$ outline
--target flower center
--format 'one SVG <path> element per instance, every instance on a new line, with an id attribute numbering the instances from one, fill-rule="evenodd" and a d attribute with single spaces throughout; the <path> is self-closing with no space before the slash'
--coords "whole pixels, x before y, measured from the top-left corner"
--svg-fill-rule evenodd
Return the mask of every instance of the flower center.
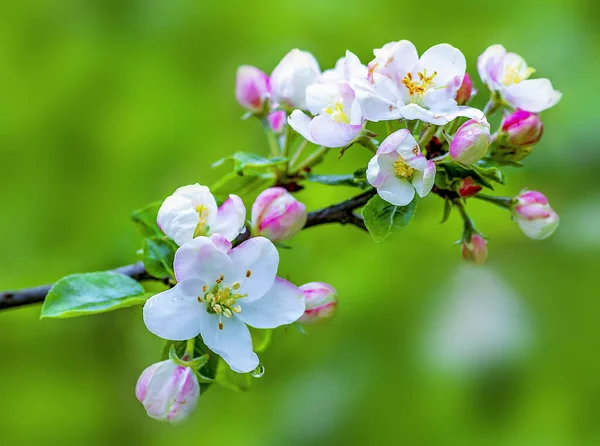
<path id="1" fill-rule="evenodd" d="M 240 282 L 236 282 L 229 286 L 223 285 L 225 279 L 224 275 L 220 275 L 220 277 L 215 281 L 215 285 L 211 288 L 207 285 L 202 288 L 203 295 L 197 297 L 198 302 L 206 304 L 207 313 L 219 315 L 219 329 L 223 329 L 224 325 L 221 320 L 221 316 L 228 318 L 232 317 L 234 313 L 241 313 L 242 309 L 240 305 L 237 304 L 237 300 L 248 296 L 245 294 L 238 293 L 238 291 L 242 285 Z M 249 269 L 246 274 L 246 278 L 250 277 L 252 273 Z"/>
<path id="2" fill-rule="evenodd" d="M 395 174 L 399 178 L 408 178 L 412 176 L 415 170 L 415 169 L 406 164 L 405 160 L 399 155 L 398 158 L 394 163 Z"/>
<path id="3" fill-rule="evenodd" d="M 324 112 L 330 115 L 332 120 L 340 123 L 349 124 L 350 122 L 347 116 L 344 111 L 342 102 L 337 102 L 332 106 L 328 107 Z"/>
<path id="4" fill-rule="evenodd" d="M 196 211 L 199 216 L 199 221 L 195 229 L 193 236 L 194 238 L 201 236 L 206 235 L 208 230 L 207 219 L 208 219 L 209 211 L 207 207 L 201 204 L 196 206 Z"/>
<path id="5" fill-rule="evenodd" d="M 402 82 L 408 90 L 411 96 L 421 96 L 428 90 L 435 86 L 433 80 L 437 74 L 435 71 L 431 76 L 427 76 L 426 69 L 424 69 L 423 72 L 418 72 L 418 80 L 414 79 L 412 73 L 409 72 L 402 80 Z"/>
<path id="6" fill-rule="evenodd" d="M 502 80 L 502 84 L 506 86 L 519 83 L 524 80 L 528 79 L 536 70 L 531 67 L 526 67 L 523 61 L 517 64 L 506 65 L 504 71 L 504 77 Z"/>

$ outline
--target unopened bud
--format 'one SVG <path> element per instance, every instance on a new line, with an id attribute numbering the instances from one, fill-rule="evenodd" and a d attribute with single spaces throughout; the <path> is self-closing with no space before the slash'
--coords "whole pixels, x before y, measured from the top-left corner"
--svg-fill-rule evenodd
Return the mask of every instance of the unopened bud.
<path id="1" fill-rule="evenodd" d="M 294 198 L 286 189 L 279 187 L 273 187 L 265 190 L 258 196 L 252 207 L 252 230 L 255 235 L 261 235 L 269 239 L 273 242 L 277 242 L 289 239 L 296 235 L 306 225 L 307 215 L 306 206 Z"/>
<path id="2" fill-rule="evenodd" d="M 298 287 L 303 291 L 305 298 L 305 313 L 299 318 L 298 322 L 302 324 L 313 324 L 321 320 L 332 318 L 335 314 L 337 309 L 338 299 L 337 291 L 330 285 L 322 282 L 313 282 Z"/>
<path id="3" fill-rule="evenodd" d="M 458 191 L 460 196 L 464 198 L 472 197 L 482 190 L 482 186 L 476 183 L 470 176 L 466 178 L 462 179 Z"/>
<path id="4" fill-rule="evenodd" d="M 458 105 L 464 105 L 468 103 L 475 92 L 473 88 L 473 83 L 468 73 L 465 73 L 462 83 L 456 95 L 456 100 Z"/>
<path id="5" fill-rule="evenodd" d="M 170 360 L 166 360 L 148 367 L 141 375 L 136 386 L 136 397 L 144 406 L 149 416 L 157 420 L 175 423 L 182 421 L 195 409 L 200 393 L 200 387 L 194 371 L 189 367 L 181 366 Z"/>
<path id="6" fill-rule="evenodd" d="M 265 106 L 265 102 L 269 97 L 270 90 L 269 83 L 269 77 L 263 72 L 254 66 L 243 65 L 238 68 L 236 79 L 236 99 L 241 106 L 255 112 L 262 112 Z"/>
<path id="7" fill-rule="evenodd" d="M 286 122 L 286 112 L 282 110 L 278 110 L 273 112 L 268 115 L 268 119 L 269 125 L 273 132 L 278 133 L 282 133 Z"/>
<path id="8" fill-rule="evenodd" d="M 317 61 L 311 53 L 297 49 L 293 49 L 283 58 L 273 71 L 271 77 L 271 84 L 273 101 L 284 107 L 292 109 L 296 108 L 305 110 L 307 108 L 306 97 L 306 88 L 313 83 L 320 74 L 320 69 Z"/>
<path id="9" fill-rule="evenodd" d="M 501 127 L 501 133 L 498 140 L 506 144 L 517 147 L 521 147 L 534 145 L 541 139 L 543 132 L 543 125 L 537 114 L 519 110 L 504 118 Z"/>
<path id="10" fill-rule="evenodd" d="M 485 156 L 491 140 L 490 131 L 490 127 L 487 121 L 480 121 L 472 119 L 463 124 L 458 130 L 454 136 L 450 145 L 449 151 L 451 156 L 454 160 L 464 164 L 474 164 Z"/>
<path id="11" fill-rule="evenodd" d="M 513 215 L 515 220 L 519 225 L 524 234 L 529 237 L 536 240 L 541 240 L 547 238 L 558 228 L 559 222 L 559 216 L 550 206 L 547 199 L 542 193 L 535 191 L 525 191 L 515 198 L 515 204 L 513 210 Z"/>
<path id="12" fill-rule="evenodd" d="M 462 245 L 462 258 L 467 261 L 471 261 L 476 263 L 480 265 L 485 263 L 487 258 L 488 253 L 487 248 L 487 243 L 483 237 L 478 234 L 472 234 L 470 241 L 463 240 Z"/>

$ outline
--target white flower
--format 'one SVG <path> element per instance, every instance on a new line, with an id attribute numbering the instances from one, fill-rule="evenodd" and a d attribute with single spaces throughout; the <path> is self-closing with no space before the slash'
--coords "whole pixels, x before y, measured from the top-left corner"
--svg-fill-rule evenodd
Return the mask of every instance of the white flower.
<path id="1" fill-rule="evenodd" d="M 515 108 L 534 113 L 538 113 L 555 105 L 561 98 L 562 94 L 558 91 L 553 89 L 551 82 L 547 79 L 528 79 L 535 70 L 527 65 L 526 61 L 520 56 L 514 53 L 510 53 L 501 45 L 493 45 L 486 49 L 480 56 L 477 64 L 480 77 L 490 90 L 500 93 L 504 100 Z"/>
<path id="2" fill-rule="evenodd" d="M 309 86 L 306 90 L 306 101 L 308 109 L 315 117 L 312 119 L 300 110 L 294 110 L 288 120 L 289 125 L 306 139 L 315 144 L 333 148 L 348 146 L 359 135 L 362 130 L 363 119 L 358 102 L 355 99 L 355 94 L 349 84 L 350 79 L 357 76 L 366 76 L 368 70 L 353 53 L 347 51 L 346 56 L 338 61 L 335 68 L 324 72 L 317 82 Z"/>
<path id="3" fill-rule="evenodd" d="M 390 42 L 380 49 L 374 50 L 375 58 L 368 66 L 369 70 L 368 77 L 356 77 L 350 83 L 355 92 L 365 118 L 370 121 L 392 120 L 396 119 L 419 120 L 438 125 L 443 125 L 460 116 L 483 120 L 484 116 L 482 112 L 470 107 L 457 105 L 456 96 L 465 75 L 466 63 L 464 55 L 457 49 L 447 44 L 441 44 L 431 47 L 419 58 L 416 48 L 411 42 L 404 40 L 397 42 Z"/>
<path id="4" fill-rule="evenodd" d="M 297 49 L 293 49 L 283 58 L 273 71 L 270 78 L 271 93 L 273 101 L 278 105 L 289 108 L 293 108 L 306 109 L 306 88 L 314 82 L 320 74 L 320 68 L 318 62 L 311 53 Z"/>
<path id="5" fill-rule="evenodd" d="M 166 198 L 158 212 L 157 223 L 163 232 L 181 246 L 195 237 L 209 235 L 218 233 L 224 236 L 227 240 L 232 241 L 245 230 L 246 209 L 241 199 L 235 195 L 231 195 L 219 208 L 209 188 L 198 184 L 179 187 L 171 196 Z"/>
<path id="6" fill-rule="evenodd" d="M 414 199 L 415 190 L 420 197 L 426 196 L 431 190 L 434 184 L 436 169 L 435 165 L 431 160 L 427 160 L 421 152 L 417 142 L 407 129 L 402 129 L 393 133 L 383 141 L 374 157 L 370 160 L 367 171 L 367 179 L 372 186 L 376 187 L 379 195 L 382 199 L 396 206 L 403 206 L 408 204 Z"/>
<path id="7" fill-rule="evenodd" d="M 154 296 L 147 301 L 144 307 L 144 322 L 150 331 L 160 337 L 170 340 L 185 340 L 193 338 L 200 334 L 205 344 L 224 359 L 235 372 L 246 373 L 255 369 L 259 363 L 257 355 L 252 351 L 252 341 L 246 324 L 256 328 L 269 329 L 294 322 L 303 315 L 305 308 L 303 292 L 292 284 L 276 276 L 279 260 L 278 252 L 270 241 L 262 237 L 253 238 L 231 250 L 231 243 L 219 234 L 211 237 L 198 237 L 178 249 L 174 261 L 174 271 L 178 283 L 175 287 Z"/>

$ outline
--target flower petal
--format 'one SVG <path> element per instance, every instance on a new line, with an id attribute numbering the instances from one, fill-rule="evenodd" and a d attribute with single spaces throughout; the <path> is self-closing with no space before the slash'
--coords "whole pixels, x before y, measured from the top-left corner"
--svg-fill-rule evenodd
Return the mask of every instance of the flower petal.
<path id="1" fill-rule="evenodd" d="M 229 195 L 229 197 L 219 208 L 214 223 L 211 225 L 210 230 L 211 234 L 216 233 L 223 235 L 227 240 L 232 241 L 241 233 L 245 232 L 246 209 L 241 198 L 235 195 Z"/>
<path id="2" fill-rule="evenodd" d="M 391 153 L 395 152 L 401 155 L 404 161 L 411 167 L 418 170 L 424 170 L 426 166 L 426 159 L 421 152 L 417 142 L 410 132 L 406 129 L 402 129 L 393 133 L 383 141 L 378 152 L 387 153 Z"/>
<path id="3" fill-rule="evenodd" d="M 313 139 L 311 133 L 309 129 L 309 125 L 311 121 L 310 117 L 300 110 L 294 110 L 288 118 L 288 124 L 298 133 L 307 140 L 312 143 L 317 144 Z"/>
<path id="4" fill-rule="evenodd" d="M 173 288 L 151 297 L 145 304 L 143 310 L 144 323 L 150 332 L 164 339 L 179 341 L 190 339 L 200 334 L 200 317 L 206 313 L 206 307 L 197 301 L 197 296 L 202 294 L 202 289 L 207 283 L 198 279 L 190 279 L 179 283 Z"/>
<path id="5" fill-rule="evenodd" d="M 407 104 L 399 109 L 399 113 L 406 119 L 411 120 L 421 120 L 421 121 L 437 125 L 444 125 L 452 121 L 458 117 L 468 117 L 472 119 L 484 120 L 485 116 L 480 110 L 466 106 L 457 106 L 457 107 L 444 110 L 428 110 L 416 104 Z"/>
<path id="6" fill-rule="evenodd" d="M 378 193 L 381 198 L 391 204 L 398 206 L 404 206 L 408 204 L 413 200 L 415 193 L 415 189 L 407 179 L 400 179 L 394 176 L 391 176 L 386 178 L 381 186 L 377 188 Z"/>
<path id="7" fill-rule="evenodd" d="M 350 85 L 356 94 L 356 98 L 359 103 L 364 119 L 374 122 L 389 120 L 399 119 L 401 116 L 398 110 L 399 104 L 403 105 L 401 93 L 391 79 L 378 73 L 373 73 L 373 82 L 363 78 L 354 79 L 350 81 Z"/>
<path id="8" fill-rule="evenodd" d="M 251 336 L 245 323 L 236 317 L 226 318 L 204 311 L 201 317 L 201 335 L 204 342 L 210 349 L 222 357 L 232 370 L 238 373 L 247 373 L 253 371 L 260 364 L 257 355 L 253 352 Z"/>
<path id="9" fill-rule="evenodd" d="M 499 85 L 499 77 L 501 70 L 502 72 L 503 59 L 506 54 L 506 49 L 501 45 L 496 44 L 489 47 L 478 57 L 477 67 L 481 80 L 492 90 L 496 90 Z"/>
<path id="10" fill-rule="evenodd" d="M 247 324 L 253 327 L 264 329 L 275 328 L 279 326 L 293 323 L 301 317 L 305 310 L 304 293 L 297 287 L 284 279 L 276 278 L 272 288 L 261 298 L 251 302 L 245 302 L 245 298 L 238 301 L 242 310 L 237 316 Z"/>
<path id="11" fill-rule="evenodd" d="M 316 144 L 331 148 L 345 147 L 351 144 L 354 139 L 359 135 L 362 130 L 362 125 L 353 125 L 336 122 L 324 115 L 319 115 L 312 119 L 309 128 L 313 140 Z"/>
<path id="12" fill-rule="evenodd" d="M 439 44 L 430 48 L 422 54 L 418 66 L 413 74 L 416 75 L 421 72 L 429 76 L 436 74 L 433 80 L 437 88 L 442 87 L 446 90 L 448 96 L 455 97 L 464 77 L 466 69 L 466 59 L 462 52 L 458 49 L 448 44 Z"/>
<path id="13" fill-rule="evenodd" d="M 426 196 L 431 190 L 433 186 L 435 181 L 436 167 L 434 162 L 430 160 L 427 160 L 427 164 L 424 171 L 416 171 L 412 179 L 412 184 L 416 191 L 419 196 L 422 197 Z"/>
<path id="14" fill-rule="evenodd" d="M 198 237 L 179 248 L 175 254 L 174 263 L 174 270 L 176 278 L 179 282 L 193 278 L 198 278 L 212 286 L 218 278 L 223 274 L 228 281 L 232 276 L 232 263 L 228 255 L 216 246 L 214 241 L 207 237 Z"/>
<path id="15" fill-rule="evenodd" d="M 231 251 L 229 255 L 233 265 L 233 269 L 232 282 L 226 275 L 226 283 L 232 284 L 236 282 L 241 283 L 238 293 L 249 295 L 243 299 L 247 302 L 255 300 L 265 295 L 273 285 L 276 275 L 279 262 L 279 253 L 271 241 L 263 237 L 255 237 L 246 241 Z"/>
<path id="16" fill-rule="evenodd" d="M 539 79 L 532 79 L 513 84 L 503 89 L 502 93 L 505 99 L 519 109 L 534 113 L 538 113 L 551 107 L 558 103 L 562 96 L 560 92 L 553 89 L 551 82 L 548 79 L 543 78 Z"/>

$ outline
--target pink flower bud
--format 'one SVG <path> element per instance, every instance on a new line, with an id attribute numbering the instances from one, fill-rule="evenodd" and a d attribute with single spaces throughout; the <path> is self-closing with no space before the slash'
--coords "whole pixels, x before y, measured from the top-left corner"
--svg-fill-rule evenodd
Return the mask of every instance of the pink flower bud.
<path id="1" fill-rule="evenodd" d="M 254 235 L 261 235 L 269 239 L 273 242 L 277 242 L 289 239 L 296 235 L 306 224 L 307 216 L 306 206 L 294 198 L 286 189 L 279 187 L 274 187 L 263 191 L 257 198 L 252 207 L 252 227 Z"/>
<path id="2" fill-rule="evenodd" d="M 515 198 L 516 202 L 513 211 L 514 218 L 525 235 L 536 240 L 541 240 L 550 236 L 557 228 L 559 224 L 559 216 L 550 206 L 546 197 L 538 191 L 525 191 Z"/>
<path id="3" fill-rule="evenodd" d="M 321 320 L 332 318 L 336 312 L 338 301 L 337 291 L 330 285 L 320 282 L 314 282 L 303 285 L 299 288 L 304 292 L 306 308 L 304 315 L 297 321 L 302 324 L 313 324 Z"/>
<path id="4" fill-rule="evenodd" d="M 458 105 L 462 105 L 467 104 L 470 100 L 474 92 L 473 87 L 473 83 L 468 73 L 465 73 L 462 83 L 459 89 L 456 94 L 456 100 Z"/>
<path id="5" fill-rule="evenodd" d="M 489 124 L 485 121 L 480 121 L 472 119 L 463 124 L 456 133 L 450 145 L 449 151 L 452 158 L 457 161 L 464 164 L 473 164 L 480 160 L 486 153 L 491 140 Z"/>
<path id="6" fill-rule="evenodd" d="M 244 65 L 239 67 L 237 71 L 235 92 L 238 103 L 245 108 L 255 112 L 262 112 L 264 108 L 265 102 L 269 97 L 270 89 L 269 82 L 269 78 L 264 72 L 253 66 Z"/>
<path id="7" fill-rule="evenodd" d="M 286 122 L 286 113 L 282 110 L 281 110 L 270 113 L 268 116 L 269 124 L 274 133 L 282 133 Z"/>
<path id="8" fill-rule="evenodd" d="M 471 177 L 467 177 L 462 180 L 460 184 L 459 191 L 459 195 L 464 198 L 472 197 L 482 190 L 482 187 L 474 181 Z"/>
<path id="9" fill-rule="evenodd" d="M 152 365 L 144 370 L 139 379 L 136 386 L 136 397 L 144 406 L 149 416 L 157 420 L 175 423 L 182 421 L 195 409 L 200 393 L 200 387 L 194 371 L 190 368 L 178 365 L 169 359 Z"/>
<path id="10" fill-rule="evenodd" d="M 543 125 L 537 114 L 519 110 L 504 118 L 501 128 L 505 140 L 508 144 L 516 147 L 520 147 L 534 145 L 541 139 L 543 132 Z"/>
<path id="11" fill-rule="evenodd" d="M 470 241 L 463 240 L 462 245 L 462 256 L 464 260 L 474 262 L 480 265 L 485 263 L 487 258 L 488 253 L 487 248 L 487 243 L 483 237 L 478 234 L 473 234 Z"/>

